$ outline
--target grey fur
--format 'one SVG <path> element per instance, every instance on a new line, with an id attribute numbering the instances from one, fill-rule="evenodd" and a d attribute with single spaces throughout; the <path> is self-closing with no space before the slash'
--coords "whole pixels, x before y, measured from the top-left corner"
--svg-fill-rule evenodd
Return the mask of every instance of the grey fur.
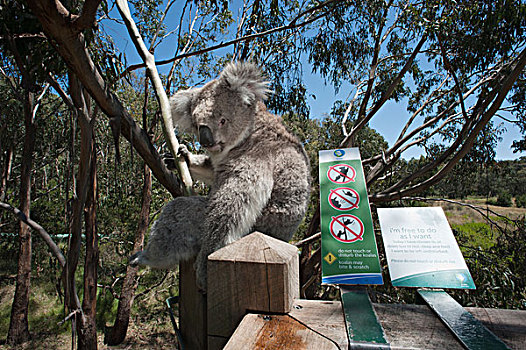
<path id="1" fill-rule="evenodd" d="M 289 241 L 305 214 L 310 194 L 310 170 L 308 158 L 300 142 L 285 129 L 280 118 L 269 113 L 263 102 L 269 92 L 258 68 L 250 63 L 228 64 L 218 79 L 211 81 L 201 88 L 179 92 L 171 98 L 174 123 L 199 136 L 199 128 L 208 127 L 213 135 L 213 145 L 207 148 L 209 156 L 190 154 L 184 147 L 179 152 L 187 159 L 193 177 L 212 184 L 208 197 L 177 198 L 168 204 L 152 227 L 149 241 L 145 250 L 130 257 L 130 263 L 163 268 L 168 268 L 197 254 L 195 265 L 198 283 L 203 290 L 206 286 L 206 263 L 208 255 L 226 245 L 256 230 L 285 241 Z"/>

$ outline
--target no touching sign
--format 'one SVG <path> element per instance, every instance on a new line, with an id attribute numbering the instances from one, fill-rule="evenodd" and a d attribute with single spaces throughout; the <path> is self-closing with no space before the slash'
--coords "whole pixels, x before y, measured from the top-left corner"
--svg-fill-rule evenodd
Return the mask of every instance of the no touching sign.
<path id="1" fill-rule="evenodd" d="M 335 164 L 337 165 L 330 166 L 327 172 L 327 178 L 332 182 L 338 184 L 345 184 L 354 181 L 356 174 L 354 168 L 347 164 Z"/>
<path id="2" fill-rule="evenodd" d="M 364 175 L 358 148 L 343 149 L 319 151 L 319 156 L 321 229 L 322 235 L 322 284 L 383 284 L 381 271 L 373 228 Z"/>

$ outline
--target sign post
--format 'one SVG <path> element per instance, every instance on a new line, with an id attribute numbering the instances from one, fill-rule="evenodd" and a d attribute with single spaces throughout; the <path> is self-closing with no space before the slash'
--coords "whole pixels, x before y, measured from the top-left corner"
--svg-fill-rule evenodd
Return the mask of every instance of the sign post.
<path id="1" fill-rule="evenodd" d="M 319 151 L 320 200 L 322 245 L 322 284 L 347 284 L 351 285 L 374 284 L 383 284 L 381 271 L 365 181 L 358 147 L 345 149 Z"/>
<path id="2" fill-rule="evenodd" d="M 411 207 L 409 208 L 378 208 L 378 213 L 392 284 L 396 287 L 458 288 L 463 289 L 475 289 L 474 283 L 442 208 L 438 207 Z"/>
<path id="3" fill-rule="evenodd" d="M 378 349 L 389 348 L 382 326 L 379 322 L 366 290 L 363 286 L 348 287 L 343 285 L 383 284 L 382 273 L 380 265 L 362 165 L 358 148 L 346 148 L 348 149 L 326 150 L 319 152 L 320 205 L 322 252 L 322 284 L 339 284 L 350 348 L 373 348 Z"/>

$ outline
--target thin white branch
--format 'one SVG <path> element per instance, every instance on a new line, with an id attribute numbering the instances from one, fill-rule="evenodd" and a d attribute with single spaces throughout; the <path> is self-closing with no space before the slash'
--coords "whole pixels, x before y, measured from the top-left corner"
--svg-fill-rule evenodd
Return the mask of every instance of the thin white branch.
<path id="1" fill-rule="evenodd" d="M 48 82 L 44 87 L 41 93 L 36 100 L 36 102 L 32 112 L 32 119 L 34 120 L 35 118 L 42 101 L 42 100 L 49 88 L 50 84 Z"/>
<path id="2" fill-rule="evenodd" d="M 117 6 L 128 30 L 130 37 L 147 68 L 147 73 L 150 78 L 156 94 L 159 100 L 160 107 L 163 120 L 164 132 L 170 150 L 175 157 L 179 148 L 179 143 L 175 135 L 173 122 L 171 114 L 170 104 L 166 93 L 162 85 L 162 82 L 155 65 L 154 55 L 150 53 L 145 44 L 132 17 L 126 0 L 117 0 Z M 186 189 L 187 194 L 192 192 L 192 181 L 188 167 L 184 160 L 179 160 L 177 163 L 178 170 Z"/>
<path id="3" fill-rule="evenodd" d="M 363 81 L 357 86 L 355 95 L 354 95 L 349 104 L 349 105 L 346 110 L 344 116 L 342 120 L 342 131 L 345 138 L 349 135 L 347 131 L 346 125 L 345 125 L 348 119 L 348 117 L 353 107 L 355 102 L 359 96 L 363 94 L 362 88 L 366 83 L 367 82 Z"/>

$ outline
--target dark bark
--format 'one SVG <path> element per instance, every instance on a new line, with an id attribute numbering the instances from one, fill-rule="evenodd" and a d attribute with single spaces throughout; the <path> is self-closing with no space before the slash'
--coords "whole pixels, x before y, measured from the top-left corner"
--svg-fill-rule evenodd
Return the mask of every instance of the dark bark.
<path id="1" fill-rule="evenodd" d="M 314 299 L 318 285 L 312 280 L 312 276 L 319 275 L 315 269 L 314 258 L 316 255 L 316 251 L 312 251 L 314 242 L 303 244 L 300 257 L 300 278 L 301 298 L 310 299 Z M 320 223 L 320 215 L 319 204 L 311 220 L 309 227 L 304 237 L 305 238 L 311 237 L 318 231 Z"/>
<path id="2" fill-rule="evenodd" d="M 115 322 L 113 327 L 107 330 L 104 341 L 107 345 L 114 346 L 123 342 L 126 336 L 129 322 L 131 307 L 133 303 L 136 289 L 138 285 L 136 278 L 138 267 L 132 267 L 128 265 L 125 279 L 124 279 Z M 149 225 L 149 221 L 152 185 L 151 171 L 145 163 L 144 170 L 144 183 L 142 193 L 142 205 L 140 215 L 139 223 L 134 241 L 134 252 L 142 249 L 145 235 Z"/>
<path id="3" fill-rule="evenodd" d="M 83 313 L 82 322 L 77 323 L 78 341 L 78 349 L 97 349 L 96 314 L 97 288 L 97 271 L 99 256 L 97 225 L 96 217 L 98 196 L 97 185 L 97 174 L 96 151 L 95 138 L 92 131 L 92 144 L 91 151 L 92 151 L 90 172 L 89 187 L 84 212 L 85 224 L 86 249 L 84 271 L 84 292 L 82 306 Z"/>
<path id="4" fill-rule="evenodd" d="M 76 112 L 81 134 L 80 145 L 80 156 L 76 182 L 76 196 L 73 205 L 67 261 L 63 272 L 65 283 L 65 301 L 68 312 L 73 313 L 72 326 L 76 331 L 78 349 L 97 349 L 97 337 L 95 325 L 96 281 L 96 270 L 98 262 L 98 253 L 96 231 L 96 169 L 94 127 L 94 118 L 89 118 L 89 113 L 80 82 L 70 73 L 69 80 L 72 100 L 76 107 Z M 83 218 L 86 224 L 86 264 L 84 274 L 84 300 L 81 306 L 76 287 L 75 274 L 79 260 L 81 245 L 82 224 Z"/>
<path id="5" fill-rule="evenodd" d="M 31 232 L 29 227 L 24 222 L 20 222 L 19 240 L 18 268 L 15 292 L 11 312 L 10 324 L 7 339 L 7 343 L 11 345 L 19 344 L 30 339 L 28 320 L 28 311 L 31 270 Z M 31 197 L 31 181 L 32 161 L 35 142 L 36 127 L 33 118 L 33 110 L 35 102 L 35 98 L 34 93 L 25 90 L 24 113 L 25 132 L 21 170 L 20 199 L 20 210 L 29 218 L 29 213 Z"/>

